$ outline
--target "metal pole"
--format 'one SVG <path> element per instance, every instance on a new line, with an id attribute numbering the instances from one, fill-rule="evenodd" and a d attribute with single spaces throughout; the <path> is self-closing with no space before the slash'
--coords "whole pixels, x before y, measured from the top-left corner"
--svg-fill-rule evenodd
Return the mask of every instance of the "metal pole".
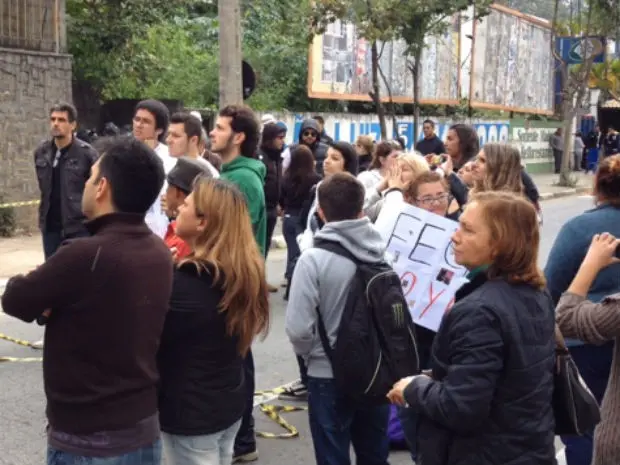
<path id="1" fill-rule="evenodd" d="M 218 0 L 219 36 L 220 55 L 219 82 L 219 97 L 220 108 L 233 104 L 241 104 L 243 101 L 242 88 L 242 64 L 241 41 L 241 13 L 239 0 Z"/>

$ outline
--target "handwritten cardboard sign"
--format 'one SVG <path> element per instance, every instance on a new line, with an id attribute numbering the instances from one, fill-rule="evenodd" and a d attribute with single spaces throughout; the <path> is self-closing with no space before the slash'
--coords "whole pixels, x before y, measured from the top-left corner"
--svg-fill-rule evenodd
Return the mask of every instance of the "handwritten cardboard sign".
<path id="1" fill-rule="evenodd" d="M 458 226 L 456 222 L 407 204 L 397 207 L 383 208 L 376 222 L 375 226 L 387 243 L 387 251 L 386 256 L 401 279 L 403 290 L 414 322 L 434 331 L 438 329 L 444 314 L 453 305 L 455 292 L 467 281 L 465 277 L 467 270 L 455 262 L 451 237 Z"/>

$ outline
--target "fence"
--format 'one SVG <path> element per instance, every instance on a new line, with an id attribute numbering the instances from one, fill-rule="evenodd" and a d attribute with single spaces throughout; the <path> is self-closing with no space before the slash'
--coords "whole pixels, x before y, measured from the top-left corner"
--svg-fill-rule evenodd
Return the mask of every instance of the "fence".
<path id="1" fill-rule="evenodd" d="M 0 5 L 0 47 L 28 50 L 56 53 L 64 53 L 65 49 L 64 12 L 64 0 L 1 0 Z"/>

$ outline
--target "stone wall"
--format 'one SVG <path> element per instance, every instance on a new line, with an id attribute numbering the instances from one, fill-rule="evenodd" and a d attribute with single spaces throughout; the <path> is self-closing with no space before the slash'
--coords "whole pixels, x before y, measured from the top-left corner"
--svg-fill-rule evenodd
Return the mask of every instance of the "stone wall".
<path id="1" fill-rule="evenodd" d="M 49 135 L 48 109 L 51 105 L 63 101 L 72 102 L 71 71 L 71 56 L 62 54 L 53 54 L 0 48 L 0 196 L 7 202 L 18 202 L 38 200 L 39 192 L 36 180 L 33 159 L 33 152 L 39 143 Z M 15 207 L 19 229 L 26 231 L 36 230 L 36 216 L 37 206 Z"/>

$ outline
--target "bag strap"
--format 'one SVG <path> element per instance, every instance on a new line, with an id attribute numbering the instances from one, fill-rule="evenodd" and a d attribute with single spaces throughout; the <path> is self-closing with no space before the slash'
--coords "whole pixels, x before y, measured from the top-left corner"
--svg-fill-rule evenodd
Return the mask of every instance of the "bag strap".
<path id="1" fill-rule="evenodd" d="M 318 331 L 321 343 L 325 353 L 333 368 L 333 349 L 331 346 L 325 325 L 320 311 L 317 305 L 316 310 L 318 318 L 317 321 L 318 325 Z"/>
<path id="2" fill-rule="evenodd" d="M 338 242 L 325 239 L 318 238 L 314 238 L 314 242 L 313 247 L 317 248 L 331 252 L 340 256 L 348 259 L 358 265 L 360 262 L 353 254 L 339 243 Z"/>
<path id="3" fill-rule="evenodd" d="M 317 248 L 331 252 L 350 260 L 357 265 L 360 261 L 338 242 L 319 238 L 315 238 L 313 246 Z M 316 310 L 318 331 L 321 343 L 327 357 L 333 368 L 333 349 L 331 346 L 324 321 L 319 308 L 317 305 Z"/>
<path id="4" fill-rule="evenodd" d="M 556 349 L 556 353 L 563 354 L 568 354 L 569 352 L 567 347 L 563 336 L 560 330 L 558 325 L 556 323 L 555 328 L 555 337 Z"/>

